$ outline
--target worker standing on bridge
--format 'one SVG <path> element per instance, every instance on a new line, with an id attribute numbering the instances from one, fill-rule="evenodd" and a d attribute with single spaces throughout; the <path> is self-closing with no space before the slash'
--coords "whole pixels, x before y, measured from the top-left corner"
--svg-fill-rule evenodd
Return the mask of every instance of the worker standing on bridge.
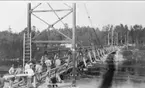
<path id="1" fill-rule="evenodd" d="M 14 75 L 15 71 L 14 67 L 14 63 L 10 69 L 9 68 L 9 73 L 10 75 Z M 10 84 L 11 87 L 15 79 L 15 77 L 12 77 L 9 82 Z"/>
<path id="2" fill-rule="evenodd" d="M 53 59 L 55 59 L 55 66 L 58 67 L 61 65 L 61 61 L 59 57 L 57 56 Z"/>
<path id="3" fill-rule="evenodd" d="M 42 72 L 42 65 L 38 62 L 36 62 L 35 71 L 35 72 L 37 75 L 36 76 L 38 81 L 40 81 L 40 77 Z"/>
<path id="4" fill-rule="evenodd" d="M 30 68 L 30 62 L 28 61 L 25 65 L 25 71 Z"/>
<path id="5" fill-rule="evenodd" d="M 49 84 L 51 79 L 50 78 L 50 73 L 52 62 L 50 59 L 46 58 L 45 57 L 45 62 L 47 69 L 48 77 L 47 75 L 46 80 L 49 86 Z"/>
<path id="6" fill-rule="evenodd" d="M 46 66 L 45 62 L 47 59 L 47 51 L 45 51 L 43 56 L 41 58 L 41 64 L 44 69 Z"/>
<path id="7" fill-rule="evenodd" d="M 22 65 L 19 65 L 15 72 L 15 74 L 21 74 L 22 72 Z"/>
<path id="8" fill-rule="evenodd" d="M 28 74 L 27 81 L 27 85 L 29 88 L 32 84 L 32 78 L 34 74 L 34 72 L 32 68 L 32 63 L 28 64 L 30 65 L 30 68 L 26 70 L 27 75 Z"/>
<path id="9" fill-rule="evenodd" d="M 88 51 L 89 53 L 88 49 L 85 49 L 84 56 L 85 57 L 87 66 L 89 66 L 91 64 L 89 59 L 88 56 Z"/>
<path id="10" fill-rule="evenodd" d="M 15 70 L 14 67 L 14 63 L 9 70 L 9 74 L 11 75 L 14 74 Z"/>
<path id="11" fill-rule="evenodd" d="M 17 69 L 16 67 L 15 76 L 17 74 L 21 74 L 23 72 L 22 67 L 22 65 L 19 65 Z M 17 82 L 20 81 L 20 77 L 16 77 L 16 80 Z"/>
<path id="12" fill-rule="evenodd" d="M 61 66 L 61 61 L 59 57 L 57 57 L 59 56 L 55 57 L 55 67 L 57 68 Z M 56 76 L 59 82 L 63 82 L 62 81 L 59 74 L 57 73 L 56 72 Z"/>
<path id="13" fill-rule="evenodd" d="M 45 63 L 47 67 L 47 68 L 48 73 L 51 68 L 51 66 L 52 64 L 50 59 L 46 58 L 45 61 Z"/>

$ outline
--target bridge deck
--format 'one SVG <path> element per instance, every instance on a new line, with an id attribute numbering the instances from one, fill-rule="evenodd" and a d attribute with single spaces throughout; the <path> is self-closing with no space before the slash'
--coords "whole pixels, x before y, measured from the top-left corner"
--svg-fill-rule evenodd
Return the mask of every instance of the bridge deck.
<path id="1" fill-rule="evenodd" d="M 49 75 L 47 74 L 50 73 L 49 76 L 49 78 L 51 78 L 55 76 L 55 72 L 57 71 L 57 74 L 61 74 L 69 69 L 73 67 L 73 63 L 71 62 L 67 65 L 65 64 L 61 66 L 58 68 L 54 68 L 50 70 L 50 72 L 43 73 L 47 76 L 44 76 L 44 78 Z M 101 57 L 104 62 L 105 60 L 109 54 L 117 50 L 118 49 L 112 48 L 107 48 L 107 50 L 106 48 L 107 52 L 105 55 L 104 53 L 102 57 Z M 12 75 L 7 76 L 7 78 L 15 77 L 20 76 L 28 76 L 25 74 L 22 74 L 18 75 L 14 75 L 16 76 Z M 44 83 L 38 86 L 40 87 L 37 88 L 43 87 L 44 88 L 48 86 L 46 86 L 47 84 L 48 83 Z M 60 86 L 63 85 L 62 83 Z M 23 86 L 21 87 L 23 88 Z M 103 48 L 103 50 L 104 50 L 104 49 Z M 102 55 L 102 52 L 101 53 Z M 64 85 L 65 85 L 65 84 L 64 83 Z M 20 88 L 20 87 L 19 86 L 19 88 Z"/>

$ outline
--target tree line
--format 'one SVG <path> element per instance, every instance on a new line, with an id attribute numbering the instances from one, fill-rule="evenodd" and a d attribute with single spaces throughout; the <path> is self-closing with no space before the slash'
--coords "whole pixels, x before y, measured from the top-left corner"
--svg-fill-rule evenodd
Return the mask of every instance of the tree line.
<path id="1" fill-rule="evenodd" d="M 137 25 L 137 24 L 130 27 L 126 25 L 121 24 L 113 26 L 114 25 L 107 25 L 103 27 L 101 28 L 103 29 L 89 27 L 88 25 L 87 27 L 85 26 L 82 27 L 78 26 L 76 28 L 76 43 L 80 45 L 86 46 L 90 46 L 92 42 L 96 46 L 100 47 L 100 45 L 105 46 L 103 45 L 108 45 L 112 43 L 115 45 L 128 44 L 140 45 L 144 45 L 145 43 L 145 27 L 144 27 L 141 25 Z M 9 59 L 14 58 L 22 58 L 23 54 L 23 35 L 27 28 L 25 28 L 25 29 L 18 33 L 14 33 L 8 30 L 0 32 L 0 59 L 4 59 L 5 58 Z M 72 34 L 72 29 L 68 27 L 64 27 L 66 28 L 62 28 L 54 30 L 49 30 L 45 31 L 35 39 L 38 40 L 66 40 L 66 39 L 63 35 L 59 34 L 56 30 L 63 32 L 63 33 L 71 38 Z M 39 33 L 40 33 L 40 31 L 36 31 L 36 27 L 34 25 L 32 28 L 32 37 L 33 37 Z M 36 53 L 38 44 L 32 44 L 33 46 L 33 53 Z M 113 38 L 113 43 L 112 41 Z"/>

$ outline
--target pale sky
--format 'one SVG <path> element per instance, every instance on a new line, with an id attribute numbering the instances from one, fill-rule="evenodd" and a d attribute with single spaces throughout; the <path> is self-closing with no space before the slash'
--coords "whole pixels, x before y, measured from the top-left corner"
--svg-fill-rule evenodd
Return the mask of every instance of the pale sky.
<path id="1" fill-rule="evenodd" d="M 77 2 L 77 25 L 82 26 L 91 26 L 89 21 L 87 17 L 87 14 L 85 9 L 84 4 L 85 3 L 92 21 L 94 27 L 99 27 L 101 31 L 101 29 L 104 25 L 111 24 L 115 25 L 120 24 L 120 23 L 129 25 L 140 24 L 144 26 L 145 26 L 145 1 L 90 1 L 91 2 L 87 1 L 83 2 Z M 27 25 L 27 3 L 29 2 L 20 1 L 22 2 L 14 1 L 0 1 L 0 31 L 5 30 L 7 30 L 10 25 L 11 27 L 13 32 L 19 32 L 23 30 Z M 57 17 L 53 14 L 55 13 L 36 13 L 36 15 L 44 19 L 50 24 L 57 20 Z M 68 7 L 63 4 L 65 3 L 71 6 L 72 4 L 72 2 L 64 2 L 60 1 L 58 2 L 50 2 L 50 3 L 54 9 L 68 9 Z M 36 18 L 32 15 L 32 26 L 35 25 L 37 29 L 41 30 L 40 31 L 48 27 L 46 25 L 42 22 Z M 63 20 L 64 23 L 68 23 L 69 27 L 72 27 L 72 15 L 71 13 L 68 17 Z M 50 9 L 46 3 L 44 2 L 42 2 L 43 4 L 35 10 L 43 9 L 48 10 L 46 9 Z M 60 17 L 66 14 L 68 12 L 60 12 L 58 13 Z M 63 27 L 62 23 L 61 22 L 55 26 L 56 28 Z M 32 7 L 34 7 L 38 3 L 40 2 L 32 2 Z"/>

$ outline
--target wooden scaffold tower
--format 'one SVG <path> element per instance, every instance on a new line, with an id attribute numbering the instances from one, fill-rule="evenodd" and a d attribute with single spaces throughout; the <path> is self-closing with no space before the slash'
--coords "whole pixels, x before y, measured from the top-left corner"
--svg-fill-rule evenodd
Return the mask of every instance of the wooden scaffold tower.
<path id="1" fill-rule="evenodd" d="M 28 10 L 27 25 L 27 30 L 25 34 L 24 33 L 23 48 L 23 67 L 26 60 L 28 61 L 29 59 L 31 62 L 32 58 L 32 43 L 37 43 L 41 44 L 48 43 L 68 43 L 72 44 L 72 49 L 71 47 L 73 58 L 73 76 L 74 78 L 73 83 L 75 87 L 75 77 L 76 79 L 75 74 L 76 73 L 75 70 L 76 61 L 75 58 L 76 60 L 75 54 L 76 48 L 75 44 L 76 45 L 75 43 L 76 39 L 75 41 L 76 34 L 75 36 L 76 24 L 76 3 L 73 3 L 73 7 L 71 7 L 67 5 L 70 8 L 68 9 L 56 9 L 56 10 L 52 8 L 52 7 L 48 2 L 47 5 L 52 9 L 50 10 L 34 10 L 41 5 L 43 4 L 41 3 L 40 3 L 34 7 L 32 9 L 31 7 L 31 3 L 28 3 Z M 71 14 L 72 12 L 73 14 L 72 19 L 73 23 L 72 21 L 73 25 L 72 30 L 72 38 L 71 38 L 60 31 L 55 29 L 54 26 L 56 24 L 59 22 L 62 22 L 63 24 L 62 20 L 66 17 Z M 47 40 L 49 41 L 36 40 L 36 36 L 37 38 L 41 33 L 49 29 L 51 28 L 55 30 L 66 38 L 68 39 L 66 40 L 59 41 Z M 37 18 L 41 21 L 45 23 L 48 27 L 46 30 L 43 30 L 43 31 L 32 38 L 31 35 L 32 31 L 31 30 L 31 17 L 32 15 Z M 34 14 L 37 13 L 43 13 L 46 12 L 51 12 L 55 13 L 55 14 L 57 17 L 59 19 L 52 24 L 50 24 Z M 57 13 L 58 12 L 62 12 L 64 11 L 68 11 L 68 13 L 62 17 L 59 17 Z"/>

